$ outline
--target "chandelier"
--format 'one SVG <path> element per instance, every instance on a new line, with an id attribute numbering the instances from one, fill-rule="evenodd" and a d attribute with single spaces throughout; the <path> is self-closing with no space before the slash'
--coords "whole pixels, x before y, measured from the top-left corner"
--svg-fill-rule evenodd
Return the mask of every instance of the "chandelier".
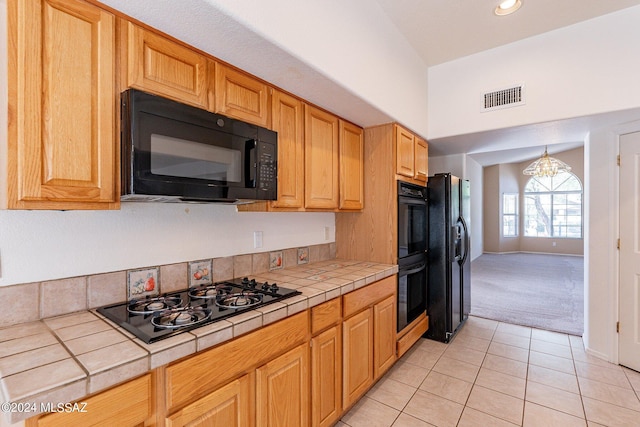
<path id="1" fill-rule="evenodd" d="M 571 171 L 571 167 L 565 163 L 555 158 L 549 156 L 547 152 L 547 148 L 545 145 L 545 151 L 541 158 L 531 163 L 528 167 L 523 170 L 523 175 L 532 175 L 538 177 L 553 177 L 559 173 Z"/>

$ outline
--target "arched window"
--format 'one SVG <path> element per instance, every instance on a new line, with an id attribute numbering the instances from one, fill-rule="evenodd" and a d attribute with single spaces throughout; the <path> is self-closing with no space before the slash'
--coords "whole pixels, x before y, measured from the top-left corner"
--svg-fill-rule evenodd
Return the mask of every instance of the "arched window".
<path id="1" fill-rule="evenodd" d="M 577 238 L 582 238 L 582 186 L 579 180 L 573 173 L 565 172 L 552 177 L 532 177 L 525 186 L 524 193 L 524 235 L 534 237 Z"/>

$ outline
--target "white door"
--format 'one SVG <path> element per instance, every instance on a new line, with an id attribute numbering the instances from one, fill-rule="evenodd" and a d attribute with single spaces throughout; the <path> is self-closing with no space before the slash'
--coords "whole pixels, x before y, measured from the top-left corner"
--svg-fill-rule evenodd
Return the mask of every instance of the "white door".
<path id="1" fill-rule="evenodd" d="M 619 363 L 632 369 L 640 371 L 640 132 L 623 135 L 620 138 L 620 251 L 619 318 L 620 326 L 619 339 Z"/>

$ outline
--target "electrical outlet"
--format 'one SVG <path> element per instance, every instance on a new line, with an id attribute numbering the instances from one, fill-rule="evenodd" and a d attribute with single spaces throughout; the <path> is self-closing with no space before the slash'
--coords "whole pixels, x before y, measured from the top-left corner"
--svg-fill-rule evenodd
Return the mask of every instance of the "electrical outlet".
<path id="1" fill-rule="evenodd" d="M 552 242 L 552 246 L 555 247 L 556 247 L 556 242 L 554 242 L 556 241 Z"/>
<path id="2" fill-rule="evenodd" d="M 329 226 L 325 226 L 324 229 L 324 238 L 325 240 L 329 240 L 330 238 L 330 230 Z"/>
<path id="3" fill-rule="evenodd" d="M 254 248 L 262 248 L 263 244 L 263 232 L 261 231 L 254 231 L 253 235 L 254 239 Z"/>

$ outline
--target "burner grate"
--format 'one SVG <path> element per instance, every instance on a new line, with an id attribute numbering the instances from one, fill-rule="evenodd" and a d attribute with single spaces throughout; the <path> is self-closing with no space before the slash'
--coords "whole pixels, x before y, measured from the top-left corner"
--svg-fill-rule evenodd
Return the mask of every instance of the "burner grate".
<path id="1" fill-rule="evenodd" d="M 186 307 L 157 313 L 151 320 L 151 323 L 157 327 L 167 329 L 175 329 L 198 324 L 208 319 L 211 314 L 211 310 L 203 307 Z"/>
<path id="2" fill-rule="evenodd" d="M 152 314 L 163 310 L 179 308 L 182 303 L 182 299 L 178 296 L 163 296 L 161 297 L 154 297 L 141 300 L 130 300 L 127 309 L 128 312 L 134 314 Z"/>

